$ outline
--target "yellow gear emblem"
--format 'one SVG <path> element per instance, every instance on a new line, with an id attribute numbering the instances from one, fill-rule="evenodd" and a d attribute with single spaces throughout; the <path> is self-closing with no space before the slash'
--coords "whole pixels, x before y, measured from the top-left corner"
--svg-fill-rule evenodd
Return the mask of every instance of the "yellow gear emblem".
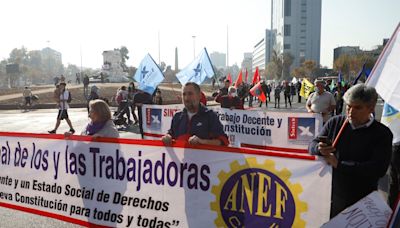
<path id="1" fill-rule="evenodd" d="M 291 174 L 289 170 L 285 168 L 280 171 L 275 169 L 275 164 L 272 160 L 267 160 L 262 164 L 258 164 L 256 158 L 247 158 L 245 164 L 241 165 L 236 160 L 230 164 L 230 172 L 221 171 L 218 175 L 220 181 L 219 185 L 213 186 L 211 191 L 216 196 L 216 200 L 211 203 L 211 209 L 217 213 L 217 217 L 214 222 L 217 227 L 268 227 L 272 228 L 285 227 L 305 227 L 306 223 L 301 217 L 301 214 L 307 211 L 307 204 L 299 199 L 299 195 L 303 191 L 301 184 L 292 184 L 289 180 Z"/>

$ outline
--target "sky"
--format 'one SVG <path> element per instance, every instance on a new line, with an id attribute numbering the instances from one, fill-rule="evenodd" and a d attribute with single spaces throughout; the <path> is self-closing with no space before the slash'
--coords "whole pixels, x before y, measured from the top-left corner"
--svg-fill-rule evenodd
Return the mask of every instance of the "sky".
<path id="1" fill-rule="evenodd" d="M 0 59 L 8 58 L 12 49 L 24 46 L 29 50 L 36 50 L 49 47 L 61 52 L 64 65 L 74 64 L 85 67 L 100 68 L 103 62 L 102 51 L 126 46 L 129 51 L 128 65 L 137 67 L 147 52 L 158 62 L 160 60 L 174 67 L 175 55 L 175 47 L 178 47 L 179 61 L 179 69 L 183 68 L 193 60 L 193 54 L 197 55 L 204 46 L 210 54 L 215 51 L 226 53 L 228 39 L 229 47 L 229 64 L 241 64 L 244 52 L 252 52 L 254 47 L 263 37 L 266 29 L 270 28 L 270 0 L 121 0 L 7 0 L 2 3 L 0 10 Z M 400 0 L 322 0 L 321 45 L 321 66 L 332 67 L 334 48 L 340 46 L 359 46 L 363 49 L 369 50 L 382 43 L 382 38 L 389 38 L 400 21 Z"/>

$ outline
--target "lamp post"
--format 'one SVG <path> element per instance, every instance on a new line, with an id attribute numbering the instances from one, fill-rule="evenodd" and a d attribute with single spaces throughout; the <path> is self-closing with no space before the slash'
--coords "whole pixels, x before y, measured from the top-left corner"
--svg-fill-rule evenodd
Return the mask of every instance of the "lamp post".
<path id="1" fill-rule="evenodd" d="M 196 36 L 194 35 L 192 36 L 193 40 L 193 58 L 195 58 L 195 40 Z"/>

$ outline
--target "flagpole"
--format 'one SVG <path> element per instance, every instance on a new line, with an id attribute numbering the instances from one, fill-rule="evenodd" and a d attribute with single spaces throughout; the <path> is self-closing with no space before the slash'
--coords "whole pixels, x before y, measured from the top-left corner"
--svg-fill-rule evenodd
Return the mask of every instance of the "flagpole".
<path id="1" fill-rule="evenodd" d="M 160 55 L 160 32 L 158 29 L 158 58 L 159 62 L 158 60 L 159 64 L 158 62 L 159 66 L 161 66 Z"/>
<path id="2" fill-rule="evenodd" d="M 227 27 L 227 69 L 229 69 L 229 35 L 228 24 Z"/>

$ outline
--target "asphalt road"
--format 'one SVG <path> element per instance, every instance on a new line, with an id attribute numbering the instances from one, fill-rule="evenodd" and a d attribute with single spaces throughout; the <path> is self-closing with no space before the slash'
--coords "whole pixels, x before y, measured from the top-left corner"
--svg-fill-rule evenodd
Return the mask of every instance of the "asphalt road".
<path id="1" fill-rule="evenodd" d="M 0 131 L 20 132 L 43 133 L 47 133 L 47 131 L 53 129 L 56 120 L 57 110 L 55 109 L 45 109 L 43 110 L 34 110 L 26 112 L 21 112 L 21 110 L 0 110 Z M 4 228 L 13 227 L 57 227 L 61 228 L 68 227 L 78 227 L 78 226 L 61 221 L 28 213 L 22 212 L 0 207 L 0 227 Z M 79 133 L 88 121 L 87 113 L 86 109 L 69 109 L 69 115 L 76 131 Z M 291 108 L 285 108 L 284 102 L 281 102 L 281 108 L 277 109 L 273 108 L 273 103 L 268 104 L 268 108 L 265 108 L 265 103 L 261 109 L 282 112 L 290 111 L 291 112 L 305 112 L 305 102 L 303 98 L 303 103 L 297 103 L 297 97 Z M 138 127 L 136 126 L 129 129 L 126 131 L 121 131 L 121 137 L 126 138 L 140 138 Z M 62 133 L 69 130 L 69 128 L 65 121 L 63 121 L 58 132 Z M 382 111 L 382 102 L 379 102 L 376 111 L 377 119 L 380 119 Z M 384 178 L 381 182 L 381 184 L 383 191 L 387 191 L 387 178 Z M 257 104 L 254 109 L 259 109 Z"/>

